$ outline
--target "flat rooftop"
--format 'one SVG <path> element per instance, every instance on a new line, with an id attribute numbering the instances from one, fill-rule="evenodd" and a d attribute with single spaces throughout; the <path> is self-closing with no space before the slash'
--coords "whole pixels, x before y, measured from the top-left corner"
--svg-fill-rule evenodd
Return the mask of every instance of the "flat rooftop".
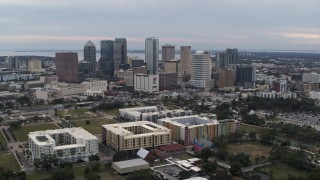
<path id="1" fill-rule="evenodd" d="M 120 168 L 125 169 L 123 168 L 128 168 L 136 166 L 149 165 L 149 163 L 144 160 L 139 158 L 139 159 L 126 160 L 126 161 L 113 162 L 114 164 Z"/>
<path id="2" fill-rule="evenodd" d="M 182 125 L 189 126 L 194 126 L 206 124 L 218 124 L 218 121 L 216 120 L 209 120 L 209 119 L 205 117 L 202 117 L 195 115 L 191 116 L 185 116 L 169 118 L 165 118 L 159 121 L 168 121 L 174 124 L 182 126 Z"/>

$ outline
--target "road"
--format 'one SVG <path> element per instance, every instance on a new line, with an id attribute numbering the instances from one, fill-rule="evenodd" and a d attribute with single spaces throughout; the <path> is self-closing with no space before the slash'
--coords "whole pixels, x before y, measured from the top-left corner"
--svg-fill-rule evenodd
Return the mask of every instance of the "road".
<path id="1" fill-rule="evenodd" d="M 253 171 L 254 169 L 266 166 L 273 164 L 269 162 L 263 162 L 265 163 L 255 164 L 250 166 L 244 167 L 242 168 L 242 172 L 245 173 Z"/>

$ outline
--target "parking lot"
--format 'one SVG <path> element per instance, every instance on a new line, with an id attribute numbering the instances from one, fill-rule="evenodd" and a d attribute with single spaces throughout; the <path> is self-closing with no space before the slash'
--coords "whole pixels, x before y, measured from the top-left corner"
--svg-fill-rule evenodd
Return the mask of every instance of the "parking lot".
<path id="1" fill-rule="evenodd" d="M 167 178 L 169 180 L 175 180 L 179 179 L 179 173 L 184 170 L 183 169 L 176 165 L 167 165 L 169 166 L 158 167 L 160 168 L 155 168 L 155 171 L 161 174 Z"/>
<path id="2" fill-rule="evenodd" d="M 279 119 L 283 120 L 287 123 L 290 123 L 300 125 L 305 125 L 310 126 L 314 128 L 315 128 L 319 127 L 320 123 L 320 115 L 316 115 L 301 113 L 283 113 L 278 115 Z"/>

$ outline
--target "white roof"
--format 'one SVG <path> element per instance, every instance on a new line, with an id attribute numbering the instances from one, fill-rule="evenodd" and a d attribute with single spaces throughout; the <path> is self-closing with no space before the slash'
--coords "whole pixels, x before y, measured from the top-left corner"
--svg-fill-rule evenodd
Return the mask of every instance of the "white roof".
<path id="1" fill-rule="evenodd" d="M 142 159 L 134 159 L 130 160 L 116 162 L 113 162 L 113 164 L 114 164 L 120 168 L 122 168 L 122 169 L 131 167 L 145 165 L 149 165 L 149 163 Z"/>
<path id="2" fill-rule="evenodd" d="M 190 169 L 196 172 L 202 171 L 201 170 L 201 168 L 194 166 L 195 167 L 191 167 Z"/>
<path id="3" fill-rule="evenodd" d="M 192 158 L 187 160 L 190 162 L 200 161 L 202 159 L 198 158 Z"/>
<path id="4" fill-rule="evenodd" d="M 207 178 L 201 177 L 194 177 L 190 178 L 185 180 L 209 180 Z"/>
<path id="5" fill-rule="evenodd" d="M 145 150 L 147 149 L 141 148 L 140 149 L 137 153 L 137 154 L 140 158 L 145 159 L 146 156 L 148 155 L 149 151 Z"/>

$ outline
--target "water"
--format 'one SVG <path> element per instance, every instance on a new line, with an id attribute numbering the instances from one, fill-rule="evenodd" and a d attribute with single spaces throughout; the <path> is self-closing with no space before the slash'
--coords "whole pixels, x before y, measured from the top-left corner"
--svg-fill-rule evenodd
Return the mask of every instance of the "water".
<path id="1" fill-rule="evenodd" d="M 31 56 L 35 55 L 38 56 L 55 57 L 55 53 L 58 52 L 62 52 L 60 51 L 23 51 L 0 51 L 0 56 Z M 129 52 L 127 53 L 128 57 L 139 57 L 139 59 L 145 59 L 145 53 L 135 53 Z M 65 52 L 77 52 L 78 54 L 78 58 L 79 60 L 83 60 L 83 51 L 62 51 Z M 96 57 L 98 61 L 100 57 L 100 53 L 96 53 Z M 163 58 L 162 57 L 161 53 L 159 53 L 159 59 Z M 178 58 L 181 56 L 178 54 L 176 54 L 175 57 Z"/>

